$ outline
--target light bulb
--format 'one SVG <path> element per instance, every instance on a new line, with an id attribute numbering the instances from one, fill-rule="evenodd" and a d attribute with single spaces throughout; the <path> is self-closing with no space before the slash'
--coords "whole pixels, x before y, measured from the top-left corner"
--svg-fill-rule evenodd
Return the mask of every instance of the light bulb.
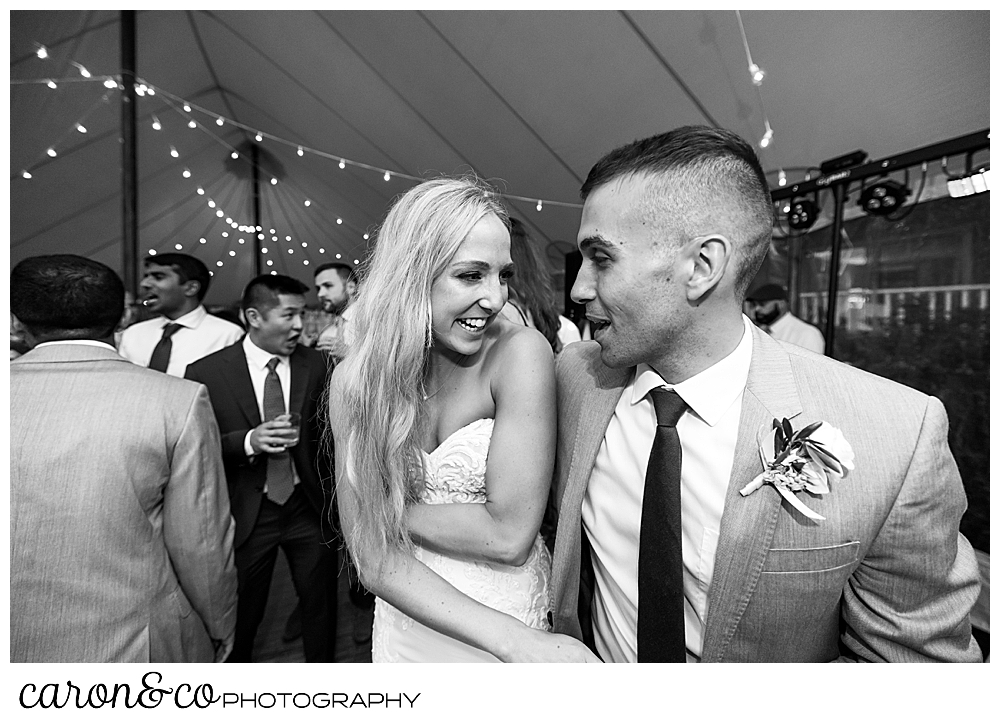
<path id="1" fill-rule="evenodd" d="M 187 124 L 189 128 L 194 129 L 197 127 L 197 122 L 192 119 Z"/>
<path id="2" fill-rule="evenodd" d="M 234 160 L 239 158 L 239 156 L 238 152 L 234 151 L 231 154 L 231 158 L 234 159 Z"/>
<path id="3" fill-rule="evenodd" d="M 87 133 L 87 129 L 81 124 L 77 124 L 76 129 L 79 132 L 84 134 Z"/>
<path id="4" fill-rule="evenodd" d="M 27 170 L 23 170 L 22 173 L 22 177 L 26 179 L 30 179 L 32 178 L 32 174 Z"/>
<path id="5" fill-rule="evenodd" d="M 759 144 L 761 148 L 765 148 L 769 146 L 773 138 L 773 130 L 768 127 L 766 131 Z"/>
<path id="6" fill-rule="evenodd" d="M 117 82 L 113 78 L 109 77 L 105 80 L 104 85 L 106 88 L 113 89 L 117 87 Z"/>
<path id="7" fill-rule="evenodd" d="M 218 267 L 222 267 L 223 265 L 223 261 L 219 260 L 221 261 L 217 261 L 216 263 Z"/>
<path id="8" fill-rule="evenodd" d="M 290 235 L 286 235 L 285 240 L 287 241 L 291 241 L 292 239 L 292 237 Z M 274 233 L 274 231 L 272 228 L 272 233 Z M 276 241 L 277 239 L 278 238 L 273 239 Z"/>
<path id="9" fill-rule="evenodd" d="M 185 103 L 183 107 L 184 111 L 187 112 L 191 112 L 191 106 Z"/>
<path id="10" fill-rule="evenodd" d="M 231 257 L 235 257 L 236 253 L 234 250 L 231 250 L 230 249 L 229 254 Z"/>
<path id="11" fill-rule="evenodd" d="M 229 234 L 229 232 L 227 231 L 223 231 L 220 235 L 224 238 L 228 238 Z"/>
<path id="12" fill-rule="evenodd" d="M 360 263 L 358 259 L 354 259 L 354 264 L 357 265 Z"/>
<path id="13" fill-rule="evenodd" d="M 303 260 L 303 264 L 304 266 L 308 266 L 309 264 L 309 260 L 305 259 L 307 260 Z"/>
<path id="14" fill-rule="evenodd" d="M 257 142 L 261 142 L 263 139 L 262 135 L 258 132 L 255 137 L 255 139 Z"/>
<path id="15" fill-rule="evenodd" d="M 156 251 L 155 249 L 150 249 L 148 252 L 149 255 L 154 256 L 155 256 L 157 252 Z"/>
<path id="16" fill-rule="evenodd" d="M 52 89 L 56 89 L 58 87 L 54 80 L 50 79 L 49 79 L 47 83 L 48 87 Z"/>
<path id="17" fill-rule="evenodd" d="M 766 72 L 757 65 L 753 63 L 749 65 L 749 70 L 753 84 L 759 86 L 761 85 Z"/>
<path id="18" fill-rule="evenodd" d="M 182 173 L 183 177 L 185 178 L 189 178 L 191 177 L 191 173 L 189 169 L 185 168 Z"/>
<path id="19" fill-rule="evenodd" d="M 268 259 L 266 263 L 269 266 L 273 266 L 273 261 L 269 259 Z"/>
<path id="20" fill-rule="evenodd" d="M 277 185 L 278 181 L 276 178 L 272 177 L 271 180 L 271 185 Z"/>
<path id="21" fill-rule="evenodd" d="M 387 182 L 390 180 L 390 174 L 388 170 L 386 170 L 383 179 Z"/>
<path id="22" fill-rule="evenodd" d="M 152 117 L 152 126 L 153 130 L 158 131 L 162 129 L 162 125 L 155 113 Z"/>
<path id="23" fill-rule="evenodd" d="M 51 148 L 48 148 L 46 152 L 49 156 L 53 158 L 57 156 L 57 153 L 54 148 L 50 147 Z"/>
<path id="24" fill-rule="evenodd" d="M 183 245 L 179 243 L 174 245 L 176 250 L 181 250 L 183 249 Z"/>
<path id="25" fill-rule="evenodd" d="M 245 244 L 245 240 L 244 238 L 240 238 L 238 241 L 238 243 L 242 245 Z"/>
<path id="26" fill-rule="evenodd" d="M 787 182 L 787 178 L 785 173 L 783 169 L 780 169 L 778 177 L 778 185 L 784 187 Z"/>
<path id="27" fill-rule="evenodd" d="M 277 275 L 277 272 L 273 270 L 269 273 L 272 275 Z"/>
<path id="28" fill-rule="evenodd" d="M 226 217 L 225 222 L 226 224 L 231 225 L 233 224 L 233 222 L 232 218 L 228 217 Z"/>
<path id="29" fill-rule="evenodd" d="M 204 195 L 204 190 L 202 187 L 198 187 L 197 190 L 197 194 L 200 195 Z"/>
<path id="30" fill-rule="evenodd" d="M 78 64 L 78 66 L 80 73 L 82 77 L 87 78 L 91 77 L 91 73 L 83 66 Z"/>
<path id="31" fill-rule="evenodd" d="M 267 252 L 268 254 L 268 250 L 266 247 L 262 247 L 264 248 L 261 248 L 261 252 L 266 254 Z"/>
<path id="32" fill-rule="evenodd" d="M 207 242 L 207 240 L 203 237 L 202 236 L 199 240 L 199 243 L 204 244 L 208 243 Z"/>
<path id="33" fill-rule="evenodd" d="M 338 259 L 340 259 L 342 254 L 338 253 L 334 256 Z"/>
<path id="34" fill-rule="evenodd" d="M 338 218 L 337 217 L 336 222 L 338 225 L 343 223 L 342 218 Z"/>
<path id="35" fill-rule="evenodd" d="M 139 86 L 138 86 L 136 87 L 135 88 L 135 94 L 141 97 L 145 95 L 145 91 L 143 87 Z"/>
<path id="36" fill-rule="evenodd" d="M 536 211 L 541 211 L 543 207 L 542 201 L 538 200 L 536 207 Z"/>
<path id="37" fill-rule="evenodd" d="M 150 96 L 154 96 L 155 94 L 155 89 L 151 87 L 147 87 L 146 91 Z"/>
<path id="38" fill-rule="evenodd" d="M 258 233 L 257 236 L 259 240 L 263 240 L 265 239 L 265 235 L 262 233 Z"/>
<path id="39" fill-rule="evenodd" d="M 342 158 L 338 164 L 340 169 L 344 169 L 346 166 L 346 164 L 344 160 Z"/>
<path id="40" fill-rule="evenodd" d="M 325 253 L 325 248 L 320 248 L 319 251 L 319 253 Z"/>
<path id="41" fill-rule="evenodd" d="M 222 217 L 224 216 L 224 212 L 220 209 L 216 212 L 217 217 L 221 218 Z"/>
<path id="42" fill-rule="evenodd" d="M 292 254 L 294 253 L 294 249 L 289 248 L 287 251 L 288 254 Z"/>
<path id="43" fill-rule="evenodd" d="M 301 245 L 302 248 L 307 248 L 308 245 L 307 242 L 302 242 Z"/>
<path id="44" fill-rule="evenodd" d="M 297 151 L 297 155 L 301 157 L 302 155 L 303 157 L 304 153 L 302 146 L 298 146 Z"/>
<path id="45" fill-rule="evenodd" d="M 42 45 L 38 45 L 36 52 L 37 57 L 41 59 L 46 59 L 48 56 L 48 52 L 46 47 Z"/>
<path id="46" fill-rule="evenodd" d="M 208 202 L 208 206 L 211 208 L 215 208 L 216 207 L 216 203 L 214 202 L 215 201 L 210 199 Z"/>
<path id="47" fill-rule="evenodd" d="M 369 238 L 369 234 L 367 233 L 366 232 L 363 236 L 364 240 L 368 240 Z"/>
<path id="48" fill-rule="evenodd" d="M 271 239 L 273 242 L 277 242 L 278 241 L 278 237 L 273 235 L 271 238 Z M 291 240 L 289 236 L 286 240 Z M 263 237 L 263 233 L 261 236 Z"/>
<path id="49" fill-rule="evenodd" d="M 216 119 L 216 124 L 220 127 L 224 125 L 224 120 L 221 116 Z"/>
<path id="50" fill-rule="evenodd" d="M 304 206 L 308 207 L 309 206 L 311 205 L 311 201 L 308 199 L 307 198 L 304 202 Z"/>
<path id="51" fill-rule="evenodd" d="M 179 157 L 179 153 L 174 146 L 170 146 L 170 155 L 175 158 Z"/>

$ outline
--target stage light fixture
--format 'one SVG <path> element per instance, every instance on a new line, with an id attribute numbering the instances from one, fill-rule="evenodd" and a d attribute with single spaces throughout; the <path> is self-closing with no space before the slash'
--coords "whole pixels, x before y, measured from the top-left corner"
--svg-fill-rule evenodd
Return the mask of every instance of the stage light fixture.
<path id="1" fill-rule="evenodd" d="M 788 216 L 789 225 L 792 229 L 801 230 L 805 230 L 811 227 L 816 221 L 818 217 L 820 208 L 815 201 L 806 198 L 793 199 L 787 212 Z"/>
<path id="2" fill-rule="evenodd" d="M 888 179 L 883 179 L 863 189 L 858 203 L 866 213 L 876 216 L 884 216 L 892 213 L 901 207 L 906 199 L 911 193 L 910 189 L 898 182 Z"/>

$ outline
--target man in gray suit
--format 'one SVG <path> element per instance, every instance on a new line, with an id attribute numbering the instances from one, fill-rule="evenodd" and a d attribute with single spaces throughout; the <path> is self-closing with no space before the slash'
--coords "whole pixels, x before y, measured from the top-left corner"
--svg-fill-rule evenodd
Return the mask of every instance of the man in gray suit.
<path id="1" fill-rule="evenodd" d="M 979 661 L 968 618 L 980 586 L 974 552 L 957 530 L 967 503 L 958 471 L 947 445 L 947 417 L 939 400 L 774 339 L 753 326 L 741 311 L 743 297 L 769 248 L 773 212 L 764 174 L 752 147 L 733 133 L 713 128 L 686 127 L 620 147 L 596 163 L 582 189 L 584 204 L 578 241 L 584 260 L 571 292 L 574 302 L 585 304 L 595 341 L 572 345 L 558 358 L 559 435 L 554 503 L 559 515 L 554 554 L 555 630 L 586 640 L 605 662 Z"/>
<path id="2" fill-rule="evenodd" d="M 29 257 L 11 271 L 11 321 L 34 348 L 10 364 L 11 532 L 11 662 L 220 662 L 229 654 L 234 636 L 237 588 L 233 552 L 234 530 L 223 471 L 219 433 L 205 387 L 134 365 L 117 354 L 111 342 L 114 329 L 123 312 L 124 287 L 112 269 L 77 255 Z"/>

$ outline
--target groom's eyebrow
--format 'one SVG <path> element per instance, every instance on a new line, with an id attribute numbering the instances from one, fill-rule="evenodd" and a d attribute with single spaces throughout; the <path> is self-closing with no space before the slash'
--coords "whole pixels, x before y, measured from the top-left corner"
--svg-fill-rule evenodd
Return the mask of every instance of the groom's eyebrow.
<path id="1" fill-rule="evenodd" d="M 597 236 L 590 236 L 585 238 L 580 241 L 579 246 L 581 253 L 585 253 L 591 249 L 609 251 L 614 249 L 615 246 L 599 235 Z"/>

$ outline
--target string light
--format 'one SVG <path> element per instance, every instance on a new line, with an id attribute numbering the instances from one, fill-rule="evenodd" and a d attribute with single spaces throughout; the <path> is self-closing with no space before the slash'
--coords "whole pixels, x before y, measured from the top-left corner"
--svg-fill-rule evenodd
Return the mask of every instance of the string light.
<path id="1" fill-rule="evenodd" d="M 179 153 L 174 146 L 170 145 L 170 155 L 175 158 L 179 157 Z"/>
<path id="2" fill-rule="evenodd" d="M 538 200 L 536 207 L 536 211 L 541 211 L 543 207 L 542 201 Z"/>
<path id="3" fill-rule="evenodd" d="M 23 170 L 22 173 L 22 177 L 26 179 L 30 179 L 33 177 L 31 173 L 27 170 Z"/>
<path id="4" fill-rule="evenodd" d="M 216 264 L 218 267 L 222 267 L 223 265 L 223 261 L 220 260 L 216 262 Z"/>
<path id="5" fill-rule="evenodd" d="M 139 86 L 135 88 L 135 90 L 136 94 L 141 97 L 145 95 L 145 91 L 143 86 Z"/>
<path id="6" fill-rule="evenodd" d="M 152 126 L 153 130 L 158 131 L 162 129 L 162 125 L 155 113 L 152 117 Z"/>
<path id="7" fill-rule="evenodd" d="M 270 183 L 271 181 L 271 185 L 277 185 L 278 181 L 277 178 L 272 177 Z"/>
<path id="8" fill-rule="evenodd" d="M 363 236 L 364 241 L 369 239 L 369 235 L 370 234 L 366 233 Z"/>
<path id="9" fill-rule="evenodd" d="M 762 149 L 768 147 L 771 143 L 773 139 L 774 134 L 772 129 L 766 124 L 766 131 L 759 144 Z"/>
<path id="10" fill-rule="evenodd" d="M 55 81 L 51 79 L 50 78 L 47 82 L 47 86 L 52 89 L 56 89 L 58 87 Z"/>
<path id="11" fill-rule="evenodd" d="M 179 250 L 178 251 L 183 249 L 183 245 L 179 243 L 177 244 L 175 244 L 175 250 Z"/>
<path id="12" fill-rule="evenodd" d="M 343 222 L 342 218 L 337 218 L 336 221 L 337 224 L 339 225 L 343 223 Z"/>
<path id="13" fill-rule="evenodd" d="M 238 238 L 238 243 L 242 245 L 245 244 L 245 240 L 244 238 L 240 238 L 239 240 Z"/>
<path id="14" fill-rule="evenodd" d="M 335 255 L 335 258 L 340 259 L 341 257 L 341 253 L 340 255 L 339 253 Z"/>
<path id="15" fill-rule="evenodd" d="M 208 202 L 208 206 L 211 208 L 215 208 L 216 207 L 216 203 L 214 202 L 215 201 L 210 199 Z"/>
<path id="16" fill-rule="evenodd" d="M 340 169 L 345 169 L 346 165 L 344 159 L 341 159 L 338 165 Z"/>
<path id="17" fill-rule="evenodd" d="M 388 182 L 390 179 L 390 172 L 387 170 L 386 170 L 383 177 L 386 182 Z"/>
<path id="18" fill-rule="evenodd" d="M 260 143 L 263 139 L 262 135 L 258 132 L 255 136 L 255 140 Z"/>
<path id="19" fill-rule="evenodd" d="M 302 261 L 304 266 L 308 266 L 309 265 L 309 261 L 310 260 L 306 259 Z"/>
<path id="20" fill-rule="evenodd" d="M 156 251 L 155 249 L 150 249 L 147 253 L 151 256 L 155 256 L 157 252 Z"/>
<path id="21" fill-rule="evenodd" d="M 239 158 L 239 153 L 235 151 L 234 150 L 231 154 L 231 158 L 234 159 L 234 160 Z"/>
<path id="22" fill-rule="evenodd" d="M 48 52 L 46 46 L 39 44 L 35 44 L 37 45 L 36 54 L 39 59 L 44 59 L 48 58 Z"/>
<path id="23" fill-rule="evenodd" d="M 216 215 L 220 218 L 224 216 L 224 212 L 220 209 L 216 211 Z"/>
<path id="24" fill-rule="evenodd" d="M 191 176 L 191 171 L 187 168 L 185 168 L 182 173 L 183 178 L 190 178 Z"/>
<path id="25" fill-rule="evenodd" d="M 273 266 L 273 261 L 269 259 L 266 262 L 267 266 Z"/>
<path id="26" fill-rule="evenodd" d="M 224 120 L 221 116 L 216 119 L 216 124 L 220 127 L 224 125 Z"/>
<path id="27" fill-rule="evenodd" d="M 206 238 L 202 237 L 199 239 L 199 243 L 202 244 L 206 244 L 207 242 Z"/>
<path id="28" fill-rule="evenodd" d="M 297 155 L 301 157 L 304 156 L 304 151 L 301 145 L 297 147 Z"/>
<path id="29" fill-rule="evenodd" d="M 87 133 L 87 129 L 81 124 L 79 122 L 76 126 L 76 130 L 81 133 L 83 134 Z"/>
<path id="30" fill-rule="evenodd" d="M 82 65 L 74 61 L 71 61 L 71 64 L 77 67 L 82 77 L 87 78 L 91 77 L 91 73 Z"/>
<path id="31" fill-rule="evenodd" d="M 262 253 L 268 253 L 268 251 L 267 247 L 262 247 L 261 250 Z"/>
<path id="32" fill-rule="evenodd" d="M 308 246 L 307 242 L 302 242 L 301 245 L 302 248 L 307 248 Z"/>
<path id="33" fill-rule="evenodd" d="M 189 121 L 188 126 L 189 128 L 194 129 L 197 127 L 197 123 L 193 119 Z"/>
<path id="34" fill-rule="evenodd" d="M 111 89 L 117 88 L 118 84 L 112 77 L 108 77 L 104 82 L 104 87 Z"/>
<path id="35" fill-rule="evenodd" d="M 309 199 L 305 199 L 304 204 L 304 206 L 308 207 L 311 205 L 311 201 Z"/>
<path id="36" fill-rule="evenodd" d="M 786 185 L 787 181 L 786 174 L 783 169 L 779 169 L 778 181 L 778 185 L 782 187 Z"/>
<path id="37" fill-rule="evenodd" d="M 229 232 L 227 231 L 223 231 L 220 235 L 224 238 L 228 238 L 229 234 Z"/>
<path id="38" fill-rule="evenodd" d="M 184 111 L 188 113 L 190 113 L 192 109 L 190 105 L 186 103 L 183 106 Z"/>
<path id="39" fill-rule="evenodd" d="M 51 148 L 48 148 L 46 152 L 48 156 L 53 157 L 53 158 L 57 156 L 57 153 L 54 148 L 50 147 Z"/>
<path id="40" fill-rule="evenodd" d="M 236 256 L 236 252 L 234 250 L 230 250 L 229 253 L 229 254 L 231 257 L 235 257 Z"/>
<path id="41" fill-rule="evenodd" d="M 752 83 L 757 86 L 761 86 L 766 73 L 757 64 L 751 63 L 748 68 L 751 75 Z"/>

